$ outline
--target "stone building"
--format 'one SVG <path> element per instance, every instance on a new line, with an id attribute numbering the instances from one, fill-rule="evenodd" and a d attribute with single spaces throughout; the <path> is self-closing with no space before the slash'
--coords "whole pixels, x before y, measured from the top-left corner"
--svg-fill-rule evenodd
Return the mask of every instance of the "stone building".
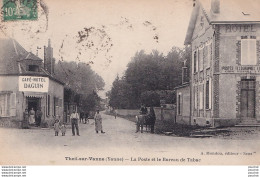
<path id="1" fill-rule="evenodd" d="M 27 107 L 30 111 L 32 107 L 35 111 L 39 109 L 43 112 L 42 121 L 51 124 L 54 119 L 63 119 L 63 112 L 64 84 L 55 77 L 53 69 L 54 65 L 50 40 L 47 48 L 45 46 L 45 61 L 48 65 L 44 64 L 40 58 L 24 49 L 16 40 L 9 38 L 1 38 L 0 41 L 0 126 L 11 127 L 20 127 L 23 119 L 23 113 Z"/>
<path id="2" fill-rule="evenodd" d="M 183 117 L 180 113 L 177 122 L 185 119 L 187 120 L 182 122 L 188 122 L 193 125 L 196 124 L 203 126 L 211 126 L 215 127 L 224 126 L 230 126 L 240 124 L 258 124 L 260 121 L 260 10 L 260 3 L 253 0 L 244 1 L 240 0 L 195 0 L 194 5 L 187 32 L 185 41 L 185 45 L 191 45 L 192 49 L 191 72 L 189 85 L 187 86 L 190 91 L 190 103 L 189 108 L 181 104 L 183 99 L 180 89 L 177 88 L 177 104 L 185 110 L 190 109 L 190 116 Z"/>

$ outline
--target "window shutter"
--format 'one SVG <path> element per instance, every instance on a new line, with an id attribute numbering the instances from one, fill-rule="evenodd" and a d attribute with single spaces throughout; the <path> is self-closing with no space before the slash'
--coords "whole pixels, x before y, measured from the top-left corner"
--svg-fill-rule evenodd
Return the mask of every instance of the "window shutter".
<path id="1" fill-rule="evenodd" d="M 256 55 L 256 41 L 255 39 L 252 39 L 248 40 L 248 51 L 249 49 L 248 55 L 250 62 L 251 65 L 255 65 L 257 64 Z"/>
<path id="2" fill-rule="evenodd" d="M 11 93 L 10 96 L 10 116 L 16 116 L 16 93 Z"/>
<path id="3" fill-rule="evenodd" d="M 256 55 L 256 40 L 254 39 L 242 39 L 241 42 L 241 65 L 255 65 L 257 64 Z"/>
<path id="4" fill-rule="evenodd" d="M 212 81 L 210 77 L 209 79 L 209 109 L 211 109 L 212 99 L 212 82 L 211 84 Z"/>

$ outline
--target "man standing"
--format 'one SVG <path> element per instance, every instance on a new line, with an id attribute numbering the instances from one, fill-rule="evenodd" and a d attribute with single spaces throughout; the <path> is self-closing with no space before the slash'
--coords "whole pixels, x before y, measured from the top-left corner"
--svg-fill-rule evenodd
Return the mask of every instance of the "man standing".
<path id="1" fill-rule="evenodd" d="M 72 126 L 72 136 L 75 136 L 75 128 L 76 126 L 76 131 L 78 136 L 80 136 L 79 133 L 78 123 L 79 119 L 79 114 L 74 111 L 73 112 L 70 117 Z"/>
<path id="2" fill-rule="evenodd" d="M 148 111 L 145 105 L 143 104 L 142 103 L 140 110 L 142 115 L 146 115 L 148 112 Z"/>
<path id="3" fill-rule="evenodd" d="M 43 114 L 41 110 L 41 108 L 39 108 L 36 112 L 36 125 L 39 126 L 41 125 L 41 118 Z"/>

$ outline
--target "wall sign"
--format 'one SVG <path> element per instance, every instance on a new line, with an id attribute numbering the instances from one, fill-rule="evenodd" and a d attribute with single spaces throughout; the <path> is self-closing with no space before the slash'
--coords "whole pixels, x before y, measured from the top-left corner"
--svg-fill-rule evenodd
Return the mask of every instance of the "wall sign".
<path id="1" fill-rule="evenodd" d="M 260 73 L 260 66 L 222 66 L 221 70 L 223 74 L 224 73 Z"/>
<path id="2" fill-rule="evenodd" d="M 253 24 L 249 24 L 241 25 L 231 24 L 233 25 L 225 25 L 225 31 L 226 33 L 239 32 L 256 32 L 256 29 L 254 25 Z"/>
<path id="3" fill-rule="evenodd" d="M 49 78 L 47 77 L 42 77 L 26 76 L 19 76 L 19 91 L 32 92 L 48 92 L 49 84 Z"/>

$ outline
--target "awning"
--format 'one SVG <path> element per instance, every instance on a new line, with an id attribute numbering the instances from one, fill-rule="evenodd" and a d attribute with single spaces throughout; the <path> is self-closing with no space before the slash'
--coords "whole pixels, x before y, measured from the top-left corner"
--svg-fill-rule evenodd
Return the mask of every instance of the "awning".
<path id="1" fill-rule="evenodd" d="M 44 93 L 30 92 L 24 92 L 24 96 L 27 97 L 31 97 L 40 98 L 44 98 L 45 96 L 45 94 Z"/>

